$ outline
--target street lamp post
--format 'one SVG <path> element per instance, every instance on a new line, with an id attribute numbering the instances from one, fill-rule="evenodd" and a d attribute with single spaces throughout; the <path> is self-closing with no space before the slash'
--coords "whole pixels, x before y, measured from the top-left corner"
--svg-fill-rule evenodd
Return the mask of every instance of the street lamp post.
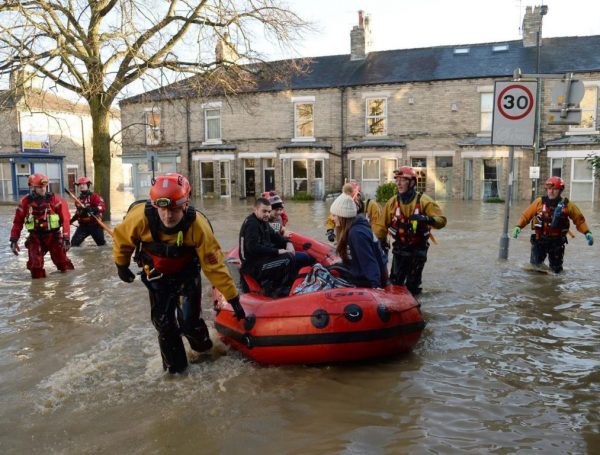
<path id="1" fill-rule="evenodd" d="M 541 127 L 541 114 L 543 105 L 542 94 L 542 80 L 538 76 L 537 81 L 537 87 L 536 98 L 538 101 L 536 107 L 536 125 L 534 139 L 534 149 L 533 166 L 535 167 L 539 166 L 540 145 Z M 543 16 L 547 14 L 548 10 L 548 6 L 543 4 L 540 8 L 540 18 L 539 27 L 537 33 L 536 73 L 541 74 L 541 33 Z M 536 198 L 537 194 L 538 179 L 534 178 L 532 182 L 531 202 Z"/>

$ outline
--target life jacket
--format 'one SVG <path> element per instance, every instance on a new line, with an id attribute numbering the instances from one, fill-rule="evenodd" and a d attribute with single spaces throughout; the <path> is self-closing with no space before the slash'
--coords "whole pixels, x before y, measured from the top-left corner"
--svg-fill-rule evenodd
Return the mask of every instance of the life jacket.
<path id="1" fill-rule="evenodd" d="M 183 218 L 176 228 L 177 238 L 174 244 L 168 243 L 160 240 L 159 232 L 161 229 L 161 222 L 157 211 L 152 205 L 150 201 L 146 201 L 144 211 L 144 213 L 148 221 L 150 231 L 152 238 L 152 242 L 139 242 L 134 258 L 138 264 L 146 273 L 149 278 L 158 277 L 161 275 L 174 275 L 180 273 L 194 261 L 197 261 L 197 255 L 194 247 L 183 245 L 183 240 L 184 234 L 190 227 L 196 218 L 196 210 L 190 205 L 186 210 Z M 169 233 L 173 233 L 176 231 L 166 230 L 163 226 L 162 231 Z"/>
<path id="2" fill-rule="evenodd" d="M 410 220 L 410 216 L 420 214 L 422 209 L 420 204 L 422 193 L 418 192 L 416 198 L 416 202 L 413 212 L 406 218 L 400 207 L 399 194 L 395 200 L 393 210 L 393 218 L 387 231 L 394 240 L 402 245 L 412 245 L 414 246 L 425 245 L 430 235 L 430 227 L 425 223 L 414 220 Z"/>
<path id="3" fill-rule="evenodd" d="M 83 206 L 83 207 L 77 205 L 77 218 L 80 223 L 85 224 L 91 224 L 96 223 L 96 218 L 89 215 L 86 209 L 93 207 L 92 203 L 92 199 L 93 193 L 88 191 L 86 194 L 80 192 L 79 199 Z"/>
<path id="4" fill-rule="evenodd" d="M 532 229 L 534 230 L 536 238 L 546 238 L 550 237 L 554 238 L 566 236 L 569 229 L 569 221 L 567 211 L 567 207 L 569 202 L 567 198 L 562 198 L 554 208 L 550 206 L 549 201 L 546 197 L 542 197 L 542 204 L 540 209 L 532 221 Z"/>
<path id="5" fill-rule="evenodd" d="M 357 208 L 357 214 L 364 214 L 366 219 L 370 222 L 371 222 L 368 212 L 369 203 L 371 202 L 371 199 L 368 199 L 364 202 L 361 200 Z"/>
<path id="6" fill-rule="evenodd" d="M 61 224 L 59 215 L 55 210 L 55 206 L 51 204 L 53 193 L 46 193 L 45 195 L 35 199 L 31 194 L 28 197 L 28 213 L 25 218 L 24 227 L 30 232 L 42 233 L 59 230 Z"/>

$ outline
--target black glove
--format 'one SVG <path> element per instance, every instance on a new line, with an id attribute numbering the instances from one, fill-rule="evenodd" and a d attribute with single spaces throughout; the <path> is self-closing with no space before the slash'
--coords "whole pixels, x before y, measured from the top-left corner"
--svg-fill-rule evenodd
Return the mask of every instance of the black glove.
<path id="1" fill-rule="evenodd" d="M 389 250 L 390 246 L 388 242 L 380 240 L 380 245 L 383 252 L 387 257 Z"/>
<path id="2" fill-rule="evenodd" d="M 63 247 L 66 253 L 67 252 L 68 252 L 71 246 L 71 245 L 70 241 L 68 237 L 63 237 Z"/>
<path id="3" fill-rule="evenodd" d="M 77 220 L 77 216 L 76 214 L 72 216 L 70 220 L 70 224 L 71 224 L 75 221 Z"/>
<path id="4" fill-rule="evenodd" d="M 98 207 L 94 206 L 89 206 L 88 209 L 89 213 L 93 216 L 97 216 L 99 214 L 99 210 Z"/>
<path id="5" fill-rule="evenodd" d="M 121 280 L 127 283 L 129 283 L 133 282 L 135 278 L 135 274 L 130 270 L 128 265 L 117 265 L 118 275 Z"/>
<path id="6" fill-rule="evenodd" d="M 328 229 L 326 232 L 327 237 L 330 242 L 334 242 L 335 240 L 335 234 L 333 229 Z"/>
<path id="7" fill-rule="evenodd" d="M 10 240 L 10 248 L 14 255 L 18 255 L 20 250 L 19 246 L 18 245 L 18 241 L 16 240 Z"/>
<path id="8" fill-rule="evenodd" d="M 412 221 L 422 222 L 428 224 L 432 224 L 435 222 L 434 221 L 433 217 L 421 214 L 413 214 L 410 218 L 411 222 Z"/>
<path id="9" fill-rule="evenodd" d="M 240 320 L 245 319 L 246 315 L 244 310 L 240 303 L 239 295 L 229 300 L 228 301 L 230 305 L 231 305 L 235 316 L 237 320 Z"/>

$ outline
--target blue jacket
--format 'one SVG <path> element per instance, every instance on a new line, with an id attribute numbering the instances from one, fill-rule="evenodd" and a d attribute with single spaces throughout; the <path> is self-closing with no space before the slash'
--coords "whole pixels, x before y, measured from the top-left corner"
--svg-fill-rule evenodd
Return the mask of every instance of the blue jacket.
<path id="1" fill-rule="evenodd" d="M 361 281 L 367 281 L 373 288 L 382 287 L 387 279 L 387 270 L 383 260 L 383 254 L 379 242 L 374 235 L 368 220 L 363 216 L 358 216 L 350 228 L 348 236 L 348 244 L 350 251 L 351 261 L 349 265 L 350 270 L 353 276 Z"/>

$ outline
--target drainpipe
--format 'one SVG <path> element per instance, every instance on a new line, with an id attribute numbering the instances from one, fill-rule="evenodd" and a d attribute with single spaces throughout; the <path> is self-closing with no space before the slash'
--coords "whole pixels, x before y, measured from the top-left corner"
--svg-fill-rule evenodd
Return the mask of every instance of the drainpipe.
<path id="1" fill-rule="evenodd" d="M 191 181 L 192 188 L 194 188 L 194 183 L 192 178 L 193 174 L 192 169 L 192 160 L 191 143 L 190 120 L 191 115 L 190 112 L 190 101 L 189 97 L 186 97 L 185 100 L 186 124 L 186 143 L 188 159 L 187 162 L 189 180 Z"/>
<path id="2" fill-rule="evenodd" d="M 339 186 L 340 187 L 342 186 L 345 180 L 344 166 L 345 164 L 345 157 L 344 140 L 345 136 L 344 109 L 345 93 L 346 87 L 340 87 L 340 129 L 341 135 L 340 142 L 341 148 L 340 152 L 341 162 L 341 182 Z"/>

